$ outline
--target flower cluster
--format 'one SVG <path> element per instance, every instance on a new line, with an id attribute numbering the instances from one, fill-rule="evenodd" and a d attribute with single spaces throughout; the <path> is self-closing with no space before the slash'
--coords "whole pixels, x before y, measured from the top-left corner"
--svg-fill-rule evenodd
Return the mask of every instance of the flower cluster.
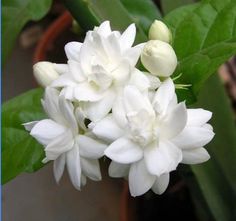
<path id="1" fill-rule="evenodd" d="M 207 123 L 211 117 L 211 112 L 201 109 L 187 109 L 184 102 L 178 103 L 174 83 L 171 77 L 177 65 L 177 57 L 171 45 L 171 33 L 165 24 L 156 20 L 151 27 L 149 35 L 151 40 L 147 42 L 133 46 L 136 33 L 135 24 L 130 25 L 122 34 L 118 31 L 112 31 L 109 22 L 105 21 L 99 27 L 95 27 L 93 31 L 87 32 L 84 42 L 71 42 L 65 45 L 65 52 L 68 60 L 66 64 L 56 64 L 48 62 L 40 62 L 34 65 L 34 74 L 39 83 L 46 88 L 42 104 L 48 118 L 23 124 L 33 137 L 44 146 L 46 156 L 42 162 L 54 161 L 54 175 L 58 183 L 66 166 L 72 182 L 75 188 L 79 189 L 86 184 L 86 178 L 97 181 L 102 179 L 98 159 L 106 155 L 111 161 L 109 168 L 109 176 L 114 177 L 123 177 L 128 178 L 130 191 L 133 196 L 141 195 L 151 189 L 158 194 L 162 194 L 167 188 L 169 181 L 169 173 L 177 168 L 179 163 L 194 164 L 203 162 L 209 159 L 209 155 L 203 147 L 213 138 L 214 134 L 211 125 Z M 142 71 L 137 68 L 139 57 L 146 71 Z"/>

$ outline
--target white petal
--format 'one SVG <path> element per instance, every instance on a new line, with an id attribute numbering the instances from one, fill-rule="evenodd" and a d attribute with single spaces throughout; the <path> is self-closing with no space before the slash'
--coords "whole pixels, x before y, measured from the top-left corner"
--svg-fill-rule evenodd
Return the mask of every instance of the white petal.
<path id="1" fill-rule="evenodd" d="M 50 87 L 61 87 L 70 86 L 72 87 L 76 85 L 72 77 L 73 76 L 69 76 L 71 75 L 67 73 L 68 74 L 64 74 L 60 76 L 55 80 L 51 83 Z"/>
<path id="2" fill-rule="evenodd" d="M 150 89 L 152 90 L 156 90 L 159 86 L 160 88 L 161 83 L 160 79 L 156 76 L 152 75 L 147 72 L 143 72 L 148 79 L 149 81 Z"/>
<path id="3" fill-rule="evenodd" d="M 120 37 L 119 41 L 120 45 L 120 46 L 123 50 L 124 51 L 130 48 L 134 42 L 136 33 L 136 28 L 134 24 L 130 24 L 132 25 L 129 25 L 127 29 L 124 31 Z"/>
<path id="4" fill-rule="evenodd" d="M 53 170 L 55 179 L 58 184 L 63 174 L 65 166 L 66 158 L 65 154 L 63 154 L 60 156 L 54 161 L 53 166 Z"/>
<path id="5" fill-rule="evenodd" d="M 169 182 L 169 173 L 165 173 L 165 174 L 160 175 L 162 176 L 157 177 L 153 186 L 152 187 L 153 192 L 160 195 L 160 194 L 165 193 L 163 192 L 167 189 Z"/>
<path id="6" fill-rule="evenodd" d="M 115 178 L 126 177 L 127 177 L 129 172 L 130 165 L 128 164 L 121 164 L 114 161 L 112 161 L 109 166 L 108 173 L 110 174 L 108 175 Z"/>
<path id="7" fill-rule="evenodd" d="M 103 156 L 104 154 L 104 152 L 107 147 L 108 146 L 101 142 L 99 142 L 99 141 L 84 135 L 79 135 L 78 139 L 77 140 L 80 150 L 80 155 L 87 158 L 92 159 L 97 159 Z"/>
<path id="8" fill-rule="evenodd" d="M 104 97 L 104 93 L 99 92 L 98 90 L 93 87 L 88 83 L 86 82 L 87 83 L 82 83 L 75 87 L 74 92 L 74 97 L 79 101 L 97 101 Z"/>
<path id="9" fill-rule="evenodd" d="M 184 150 L 183 151 L 183 158 L 182 163 L 187 164 L 195 164 L 202 163 L 208 160 L 210 157 L 207 151 L 205 150 L 207 149 L 201 148 L 194 148 L 196 149 Z"/>
<path id="10" fill-rule="evenodd" d="M 130 79 L 129 84 L 132 85 L 136 86 L 141 92 L 146 90 L 150 87 L 150 83 L 149 80 L 144 73 L 135 68 L 133 72 L 132 71 Z"/>
<path id="11" fill-rule="evenodd" d="M 75 143 L 74 147 L 67 153 L 66 158 L 67 168 L 69 175 L 70 179 L 72 183 L 76 189 L 80 190 L 81 184 L 81 166 L 80 161 L 79 148 L 76 143 Z"/>
<path id="12" fill-rule="evenodd" d="M 95 181 L 98 181 L 102 179 L 100 170 L 99 161 L 97 160 L 86 159 L 81 157 L 81 165 L 83 174 L 90 178 L 91 179 Z"/>
<path id="13" fill-rule="evenodd" d="M 49 117 L 50 118 L 59 123 L 63 124 L 64 122 L 63 118 L 61 116 L 58 105 L 59 93 L 59 91 L 53 88 L 47 87 L 45 90 L 45 97 L 43 101 L 42 99 L 42 104 L 44 108 L 45 111 Z"/>
<path id="14" fill-rule="evenodd" d="M 64 98 L 65 97 L 61 96 L 59 98 L 59 106 L 61 114 L 64 118 L 66 123 L 69 128 L 76 133 L 78 132 L 78 128 L 76 119 L 74 113 L 74 107 L 72 103 Z"/>
<path id="15" fill-rule="evenodd" d="M 31 131 L 32 129 L 39 121 L 34 121 L 30 122 L 22 124 L 25 128 L 27 131 Z"/>
<path id="16" fill-rule="evenodd" d="M 87 78 L 84 75 L 83 71 L 81 67 L 81 64 L 80 63 L 73 60 L 69 60 L 68 63 L 70 73 L 74 80 L 78 82 L 82 82 Z"/>
<path id="17" fill-rule="evenodd" d="M 65 50 L 66 55 L 69 60 L 77 60 L 78 62 L 79 58 L 79 52 L 82 45 L 82 43 L 73 41 L 68 43 L 67 43 L 64 48 Z"/>
<path id="18" fill-rule="evenodd" d="M 69 72 L 68 65 L 66 64 L 61 64 L 53 63 L 53 66 L 56 72 L 60 75 L 64 74 Z"/>
<path id="19" fill-rule="evenodd" d="M 114 101 L 115 97 L 116 96 L 114 91 L 110 90 L 108 90 L 102 99 L 96 102 L 86 102 L 82 104 L 81 103 L 81 107 L 86 116 L 92 121 L 95 122 L 102 119 L 103 118 L 111 111 Z"/>
<path id="20" fill-rule="evenodd" d="M 66 130 L 66 128 L 59 124 L 49 119 L 45 119 L 38 122 L 33 128 L 30 133 L 30 135 L 34 137 L 40 143 L 45 146 L 47 145 L 54 139 L 65 132 Z"/>
<path id="21" fill-rule="evenodd" d="M 144 43 L 137 45 L 136 46 L 129 49 L 124 52 L 124 54 L 125 58 L 129 60 L 130 65 L 133 67 L 137 64 L 139 58 L 142 51 L 142 49 L 144 45 Z"/>
<path id="22" fill-rule="evenodd" d="M 125 112 L 124 105 L 123 96 L 118 96 L 114 102 L 112 110 L 112 113 L 114 118 L 121 128 L 125 128 L 127 124 L 127 120 Z"/>
<path id="23" fill-rule="evenodd" d="M 138 145 L 126 138 L 119 138 L 119 139 L 112 143 L 105 151 L 105 155 L 109 157 L 111 159 L 119 163 L 121 163 L 126 164 L 135 162 L 139 160 L 143 157 L 143 150 Z"/>
<path id="24" fill-rule="evenodd" d="M 210 120 L 212 116 L 212 112 L 199 108 L 200 109 L 188 109 L 187 112 L 188 116 L 187 125 L 192 126 L 201 126 L 203 125 Z"/>
<path id="25" fill-rule="evenodd" d="M 72 148 L 74 144 L 73 135 L 70 130 L 68 130 L 62 134 L 58 136 L 54 139 L 46 146 L 45 150 L 46 156 L 48 160 L 53 160 L 57 159 L 60 155 L 68 151 Z"/>
<path id="26" fill-rule="evenodd" d="M 185 104 L 186 103 L 181 102 L 170 112 L 164 120 L 161 125 L 161 132 L 160 130 L 161 135 L 159 135 L 163 138 L 169 139 L 174 137 L 180 133 L 184 128 L 186 126 L 187 118 L 187 110 Z"/>
<path id="27" fill-rule="evenodd" d="M 133 112 L 138 112 L 141 110 L 147 110 L 147 111 L 150 115 L 154 115 L 154 112 L 152 106 L 147 97 L 141 94 L 139 90 L 135 87 L 130 85 L 131 86 L 126 86 L 124 90 L 124 102 L 126 113 Z"/>
<path id="28" fill-rule="evenodd" d="M 110 143 L 121 137 L 124 133 L 124 132 L 117 124 L 114 120 L 111 113 L 109 115 L 100 121 L 94 124 L 92 131 L 97 137 L 105 141 Z"/>
<path id="29" fill-rule="evenodd" d="M 72 86 L 73 87 L 69 86 L 67 86 L 63 88 L 60 93 L 60 96 L 62 96 L 66 99 L 70 101 L 74 101 L 74 87 Z"/>
<path id="30" fill-rule="evenodd" d="M 157 177 L 152 175 L 147 171 L 146 166 L 143 159 L 141 161 L 134 163 L 131 166 L 129 174 L 129 186 L 130 192 L 133 197 L 141 195 L 147 192 L 153 185 L 155 181 L 156 178 Z"/>
<path id="31" fill-rule="evenodd" d="M 101 23 L 99 27 L 98 27 L 96 31 L 101 35 L 105 37 L 107 37 L 110 33 L 111 35 L 111 30 L 110 23 L 109 21 L 105 21 Z"/>
<path id="32" fill-rule="evenodd" d="M 85 124 L 85 115 L 81 108 L 82 107 L 77 107 L 75 112 L 75 116 L 79 125 L 79 127 L 80 127 L 85 131 L 87 131 L 87 128 Z"/>
<path id="33" fill-rule="evenodd" d="M 180 149 L 178 148 L 173 144 L 170 142 L 166 141 L 164 142 L 159 142 L 159 146 L 154 145 L 156 144 L 151 145 L 145 149 L 144 154 L 145 161 L 148 170 L 151 174 L 159 176 L 164 173 L 168 173 L 176 169 L 177 165 L 181 162 L 182 158 L 182 153 Z"/>
<path id="34" fill-rule="evenodd" d="M 126 84 L 130 76 L 130 66 L 129 62 L 125 59 L 123 59 L 119 64 L 117 68 L 111 73 L 114 79 L 114 83 L 119 86 L 119 85 L 123 85 Z"/>
<path id="35" fill-rule="evenodd" d="M 169 78 L 163 82 L 157 91 L 154 97 L 153 101 L 153 105 L 157 106 L 156 107 L 156 111 L 159 113 L 165 113 L 167 110 L 169 104 L 175 95 L 175 87 L 173 81 Z"/>
<path id="36" fill-rule="evenodd" d="M 204 146 L 212 140 L 214 136 L 214 132 L 211 130 L 207 129 L 203 127 L 193 127 L 187 126 L 179 135 L 172 140 L 173 143 L 180 148 L 183 149 L 195 148 Z"/>

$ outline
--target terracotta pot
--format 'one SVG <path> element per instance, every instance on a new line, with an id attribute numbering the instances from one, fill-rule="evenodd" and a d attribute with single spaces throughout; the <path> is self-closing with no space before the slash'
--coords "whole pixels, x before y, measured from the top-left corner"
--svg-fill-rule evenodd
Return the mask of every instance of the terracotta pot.
<path id="1" fill-rule="evenodd" d="M 42 61 L 47 59 L 47 55 L 48 51 L 52 46 L 54 43 L 55 39 L 56 39 L 66 30 L 71 26 L 72 22 L 72 17 L 68 11 L 65 11 L 62 15 L 57 18 L 46 30 L 40 39 L 36 47 L 35 52 L 33 58 L 33 64 L 37 62 Z"/>

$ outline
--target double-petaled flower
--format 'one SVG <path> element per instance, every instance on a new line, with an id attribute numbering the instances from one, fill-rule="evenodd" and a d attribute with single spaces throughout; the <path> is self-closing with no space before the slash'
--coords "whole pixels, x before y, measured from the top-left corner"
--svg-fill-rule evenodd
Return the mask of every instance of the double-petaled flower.
<path id="1" fill-rule="evenodd" d="M 101 180 L 101 174 L 98 159 L 103 156 L 106 145 L 98 140 L 93 138 L 87 130 L 84 124 L 84 118 L 79 107 L 75 108 L 72 103 L 64 98 L 64 96 L 59 96 L 59 91 L 52 88 L 46 88 L 45 95 L 45 99 L 41 101 L 45 111 L 49 118 L 43 120 L 31 122 L 24 124 L 25 127 L 35 139 L 45 147 L 45 154 L 46 156 L 43 161 L 45 163 L 49 161 L 54 161 L 54 173 L 56 181 L 59 182 L 64 170 L 66 164 L 68 171 L 71 180 L 76 189 L 80 189 L 82 185 L 85 185 L 86 181 L 86 177 L 96 181 Z"/>
<path id="2" fill-rule="evenodd" d="M 64 71 L 66 72 L 51 84 L 52 87 L 62 88 L 61 93 L 66 99 L 80 101 L 82 109 L 88 118 L 94 121 L 98 120 L 104 117 L 111 109 L 119 91 L 128 83 L 142 82 L 142 87 L 148 87 L 149 81 L 147 77 L 141 72 L 134 68 L 139 58 L 143 45 L 142 43 L 132 48 L 135 39 L 136 31 L 134 24 L 130 25 L 122 34 L 117 31 L 111 31 L 110 25 L 108 21 L 106 21 L 92 31 L 87 32 L 84 43 L 74 42 L 69 43 L 65 46 L 65 50 L 68 60 L 68 68 Z"/>
<path id="3" fill-rule="evenodd" d="M 111 114 L 99 122 L 90 125 L 94 133 L 98 137 L 111 143 L 109 147 L 105 150 L 105 155 L 112 159 L 109 171 L 110 175 L 115 177 L 128 176 L 131 194 L 135 196 L 143 194 L 151 188 L 156 193 L 161 194 L 166 189 L 169 182 L 169 172 L 175 170 L 179 163 L 186 163 L 190 164 L 203 162 L 209 159 L 209 155 L 203 147 L 206 144 L 213 138 L 214 134 L 210 125 L 205 123 L 211 118 L 211 113 L 201 109 L 193 109 L 187 110 L 184 102 L 177 103 L 174 85 L 171 79 L 166 79 L 159 88 L 150 102 L 148 97 L 132 86 L 127 86 L 124 90 L 123 95 L 115 105 Z"/>

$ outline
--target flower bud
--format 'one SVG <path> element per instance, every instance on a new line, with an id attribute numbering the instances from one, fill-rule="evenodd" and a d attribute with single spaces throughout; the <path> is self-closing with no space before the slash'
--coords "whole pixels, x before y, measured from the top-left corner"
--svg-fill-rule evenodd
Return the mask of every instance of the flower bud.
<path id="1" fill-rule="evenodd" d="M 161 77 L 168 77 L 173 74 L 174 71 L 177 65 L 177 58 L 175 53 L 173 49 L 170 44 L 167 43 L 159 40 L 150 40 L 145 45 L 141 54 L 141 61 L 145 68 L 152 74 Z"/>
<path id="2" fill-rule="evenodd" d="M 163 41 L 167 43 L 171 43 L 172 39 L 172 35 L 169 29 L 162 21 L 156 20 L 155 20 L 152 24 L 149 30 L 149 39 L 152 40 L 158 40 Z"/>
<path id="3" fill-rule="evenodd" d="M 57 79 L 59 76 L 59 75 L 54 68 L 54 64 L 50 62 L 46 62 L 42 61 L 44 62 L 39 62 L 35 64 L 34 63 L 33 69 L 33 73 L 36 80 L 40 86 L 45 87 L 49 86 L 53 80 Z"/>

